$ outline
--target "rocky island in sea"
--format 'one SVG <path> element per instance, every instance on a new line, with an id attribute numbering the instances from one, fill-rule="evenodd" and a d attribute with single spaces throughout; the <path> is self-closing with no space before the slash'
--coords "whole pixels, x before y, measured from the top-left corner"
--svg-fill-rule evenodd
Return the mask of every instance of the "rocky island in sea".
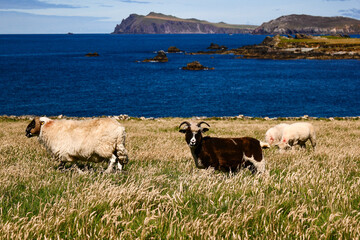
<path id="1" fill-rule="evenodd" d="M 323 36 L 315 36 L 303 34 L 296 34 L 294 38 L 292 35 L 284 36 L 277 35 L 273 37 L 267 36 L 261 44 L 245 46 L 239 48 L 227 50 L 227 49 L 211 51 L 199 51 L 195 53 L 188 53 L 193 55 L 198 54 L 231 54 L 238 55 L 238 58 L 259 59 L 279 59 L 283 60 L 292 59 L 360 59 L 360 38 L 351 38 L 347 35 Z"/>
<path id="2" fill-rule="evenodd" d="M 113 34 L 200 34 L 243 34 L 250 33 L 258 26 L 252 25 L 239 25 L 227 24 L 223 22 L 216 23 L 212 23 L 207 21 L 199 20 L 194 18 L 188 19 L 184 19 L 164 14 L 152 12 L 145 16 L 136 14 L 132 14 L 127 18 L 122 20 L 121 24 L 118 24 L 115 28 Z"/>
<path id="3" fill-rule="evenodd" d="M 163 62 L 168 62 L 168 58 L 163 50 L 159 50 L 161 51 L 158 51 L 156 56 L 153 58 L 144 59 L 142 62 L 160 62 L 165 63 Z"/>
<path id="4" fill-rule="evenodd" d="M 214 70 L 214 68 L 212 67 L 206 67 L 201 64 L 197 61 L 194 61 L 187 64 L 187 66 L 183 67 L 182 66 L 182 70 L 189 70 L 193 71 L 204 70 Z"/>

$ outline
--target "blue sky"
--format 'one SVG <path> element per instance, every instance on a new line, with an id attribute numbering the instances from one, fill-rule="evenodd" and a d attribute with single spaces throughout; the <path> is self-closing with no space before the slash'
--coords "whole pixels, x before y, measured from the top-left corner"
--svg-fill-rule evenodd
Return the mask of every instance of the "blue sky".
<path id="1" fill-rule="evenodd" d="M 89 0 L 0 0 L 0 34 L 33 33 L 65 33 L 69 32 L 80 33 L 109 33 L 113 31 L 116 24 L 121 23 L 122 19 L 127 18 L 129 14 L 134 13 L 146 15 L 150 12 L 157 12 L 175 16 L 182 18 L 195 18 L 212 22 L 218 22 L 222 21 L 233 24 L 249 24 L 258 25 L 284 15 L 295 14 L 306 14 L 320 16 L 345 16 L 360 19 L 360 0 L 253 0 L 249 1 L 239 0 L 224 0 L 220 1 L 208 0 Z"/>

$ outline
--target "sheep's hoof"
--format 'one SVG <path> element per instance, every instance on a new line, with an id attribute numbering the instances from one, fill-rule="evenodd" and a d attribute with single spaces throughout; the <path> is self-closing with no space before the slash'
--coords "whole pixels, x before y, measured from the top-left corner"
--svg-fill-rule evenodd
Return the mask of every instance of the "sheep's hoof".
<path id="1" fill-rule="evenodd" d="M 104 173 L 109 174 L 111 174 L 113 171 L 113 169 L 109 168 L 105 170 Z"/>
<path id="2" fill-rule="evenodd" d="M 78 168 L 76 168 L 78 174 L 85 174 L 85 171 L 82 170 Z"/>

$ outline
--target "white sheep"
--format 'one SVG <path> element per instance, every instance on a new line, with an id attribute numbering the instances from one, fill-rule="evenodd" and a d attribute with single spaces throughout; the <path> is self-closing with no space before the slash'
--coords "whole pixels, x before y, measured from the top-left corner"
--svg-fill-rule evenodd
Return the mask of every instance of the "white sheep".
<path id="1" fill-rule="evenodd" d="M 279 150 L 284 150 L 292 148 L 293 149 L 295 145 L 300 145 L 301 148 L 306 148 L 306 144 L 305 144 L 307 140 L 310 140 L 312 146 L 315 151 L 316 141 L 316 137 L 314 128 L 312 124 L 303 122 L 298 122 L 300 123 L 294 123 L 290 125 L 284 127 L 282 136 L 281 141 L 277 146 L 281 149 Z"/>
<path id="2" fill-rule="evenodd" d="M 267 130 L 267 131 L 265 135 L 265 141 L 271 145 L 273 145 L 278 143 L 281 141 L 283 130 L 289 124 L 281 123 Z"/>
<path id="3" fill-rule="evenodd" d="M 26 127 L 26 137 L 38 136 L 38 139 L 55 158 L 61 162 L 59 168 L 63 168 L 67 162 L 85 161 L 90 162 L 100 162 L 105 160 L 109 160 L 109 165 L 106 172 L 111 172 L 116 161 L 118 166 L 121 171 L 123 167 L 128 161 L 128 155 L 125 146 L 125 139 L 126 135 L 125 128 L 118 122 L 114 119 L 108 118 L 99 118 L 87 120 L 52 120 L 46 117 L 37 117 Z"/>

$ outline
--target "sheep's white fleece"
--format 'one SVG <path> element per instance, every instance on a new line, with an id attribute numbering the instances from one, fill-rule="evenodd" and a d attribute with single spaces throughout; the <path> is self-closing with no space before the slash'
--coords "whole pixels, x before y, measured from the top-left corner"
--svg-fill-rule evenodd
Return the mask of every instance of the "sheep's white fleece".
<path id="1" fill-rule="evenodd" d="M 118 122 L 114 119 L 108 118 L 103 118 L 87 120 L 52 120 L 42 116 L 39 121 L 44 122 L 41 128 L 39 136 L 39 140 L 58 160 L 65 162 L 70 162 L 79 160 L 86 161 L 97 162 L 112 158 L 114 153 L 120 158 L 127 159 L 127 152 L 125 148 L 125 139 L 126 135 L 125 128 Z"/>
<path id="2" fill-rule="evenodd" d="M 265 141 L 271 145 L 275 144 L 280 142 L 282 137 L 283 131 L 283 129 L 289 125 L 285 123 L 281 123 L 267 130 L 267 131 L 265 135 Z"/>
<path id="3" fill-rule="evenodd" d="M 311 143 L 313 148 L 315 149 L 316 143 L 316 137 L 314 128 L 312 124 L 304 122 L 300 122 L 298 123 L 294 123 L 285 127 L 283 130 L 282 138 L 281 141 L 278 145 L 280 149 L 285 149 L 291 147 L 295 145 L 299 145 L 302 147 L 306 147 L 305 142 L 309 139 Z"/>

